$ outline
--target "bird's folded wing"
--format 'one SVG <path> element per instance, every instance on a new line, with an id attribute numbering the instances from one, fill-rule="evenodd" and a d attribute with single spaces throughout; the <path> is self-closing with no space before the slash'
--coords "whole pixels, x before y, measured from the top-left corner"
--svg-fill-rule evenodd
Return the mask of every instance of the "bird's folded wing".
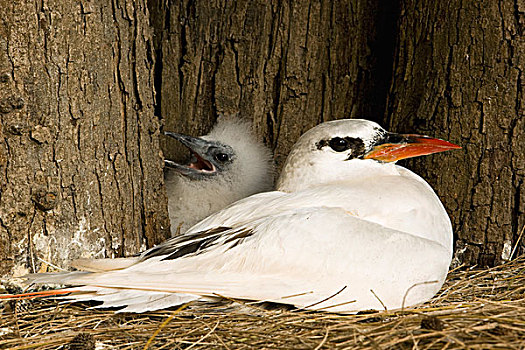
<path id="1" fill-rule="evenodd" d="M 147 292 L 165 292 L 255 300 L 265 300 L 290 304 L 309 309 L 327 309 L 331 311 L 353 311 L 372 306 L 394 308 L 421 302 L 431 297 L 440 287 L 445 277 L 450 261 L 448 251 L 440 244 L 357 218 L 338 208 L 315 207 L 287 211 L 277 215 L 261 218 L 245 224 L 243 228 L 254 233 L 215 245 L 200 252 L 171 259 L 164 259 L 170 255 L 152 257 L 123 270 L 78 275 L 67 279 L 68 284 L 99 287 L 121 290 L 130 289 Z"/>
<path id="2" fill-rule="evenodd" d="M 231 227 L 218 226 L 210 229 L 194 233 L 189 233 L 172 238 L 144 252 L 140 256 L 140 260 L 144 260 L 159 257 L 163 260 L 171 260 L 194 254 L 202 253 L 205 250 L 221 245 L 226 245 L 231 242 L 238 244 L 240 239 L 245 238 L 253 234 L 252 231 L 241 226 Z"/>

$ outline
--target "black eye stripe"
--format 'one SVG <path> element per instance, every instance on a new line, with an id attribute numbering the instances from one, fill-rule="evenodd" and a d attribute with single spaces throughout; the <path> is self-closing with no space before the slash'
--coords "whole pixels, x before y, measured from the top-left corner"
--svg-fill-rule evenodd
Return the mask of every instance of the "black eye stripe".
<path id="1" fill-rule="evenodd" d="M 365 153 L 365 147 L 364 143 L 361 138 L 345 137 L 335 137 L 331 139 L 325 139 L 321 140 L 316 143 L 316 147 L 320 150 L 326 146 L 337 152 L 342 152 L 351 149 L 348 159 L 358 158 L 362 157 Z M 342 142 L 346 142 L 346 147 L 342 147 L 344 143 Z M 333 144 L 337 148 L 342 150 L 334 149 Z M 337 146 L 340 145 L 340 147 Z"/>

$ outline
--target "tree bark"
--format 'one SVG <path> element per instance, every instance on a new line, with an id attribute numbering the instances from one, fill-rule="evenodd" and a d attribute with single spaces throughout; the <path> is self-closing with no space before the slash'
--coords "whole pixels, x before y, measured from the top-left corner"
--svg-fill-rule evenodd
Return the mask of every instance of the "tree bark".
<path id="1" fill-rule="evenodd" d="M 525 184 L 525 132 L 523 74 L 525 66 L 525 43 L 523 35 L 525 20 L 525 5 L 521 2 L 503 1 L 467 2 L 455 0 L 450 2 L 404 0 L 402 4 L 395 58 L 393 81 L 389 97 L 386 125 L 397 131 L 419 132 L 445 138 L 462 146 L 464 150 L 412 160 L 409 165 L 435 188 L 451 215 L 457 236 L 456 245 L 457 263 L 493 265 L 519 254 L 514 249 L 518 243 L 523 253 L 524 239 L 519 244 L 520 232 L 525 224 Z"/>
<path id="2" fill-rule="evenodd" d="M 253 119 L 255 131 L 273 148 L 278 166 L 282 164 L 292 145 L 302 133 L 320 122 L 337 118 L 356 117 L 378 120 L 382 118 L 388 85 L 383 83 L 390 75 L 393 28 L 395 17 L 390 15 L 392 8 L 370 0 L 323 2 L 302 0 L 294 2 L 241 0 L 224 2 L 192 1 L 173 2 L 153 1 L 150 5 L 157 38 L 159 69 L 157 88 L 160 93 L 160 113 L 165 119 L 166 129 L 193 134 L 202 134 L 209 129 L 218 114 L 237 114 L 244 118 Z M 164 145 L 167 157 L 176 157 L 171 145 Z"/>
<path id="3" fill-rule="evenodd" d="M 162 181 L 162 163 L 158 143 L 158 120 L 154 117 L 153 58 L 151 34 L 148 24 L 148 12 L 144 1 L 109 1 L 2 2 L 0 8 L 0 275 L 20 274 L 45 268 L 45 261 L 64 267 L 70 259 L 80 257 L 111 257 L 131 254 L 161 241 L 169 235 L 166 202 Z"/>

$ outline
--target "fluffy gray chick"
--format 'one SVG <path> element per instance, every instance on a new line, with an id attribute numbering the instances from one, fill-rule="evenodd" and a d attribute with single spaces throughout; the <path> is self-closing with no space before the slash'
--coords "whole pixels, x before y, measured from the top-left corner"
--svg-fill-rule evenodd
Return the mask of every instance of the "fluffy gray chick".
<path id="1" fill-rule="evenodd" d="M 190 150 L 192 155 L 189 164 L 184 165 L 168 160 L 164 161 L 167 167 L 165 175 L 165 180 L 168 198 L 168 206 L 172 236 L 182 233 L 204 218 L 238 200 L 259 192 L 268 191 L 273 189 L 275 171 L 271 152 L 263 143 L 258 141 L 252 133 L 250 123 L 237 118 L 220 118 L 209 134 L 198 138 L 175 133 L 167 132 L 165 134 L 178 140 Z"/>

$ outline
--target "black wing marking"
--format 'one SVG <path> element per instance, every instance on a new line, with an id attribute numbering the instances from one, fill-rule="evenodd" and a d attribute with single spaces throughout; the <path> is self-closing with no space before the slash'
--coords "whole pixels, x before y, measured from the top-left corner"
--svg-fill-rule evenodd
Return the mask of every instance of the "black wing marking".
<path id="1" fill-rule="evenodd" d="M 244 228 L 236 229 L 229 227 L 217 227 L 205 231 L 201 231 L 194 234 L 190 234 L 174 237 L 146 251 L 141 254 L 141 260 L 146 260 L 154 257 L 165 256 L 161 261 L 175 259 L 192 254 L 198 254 L 213 246 L 221 244 L 230 244 L 229 250 L 241 243 L 244 239 L 253 235 L 254 231 Z"/>

